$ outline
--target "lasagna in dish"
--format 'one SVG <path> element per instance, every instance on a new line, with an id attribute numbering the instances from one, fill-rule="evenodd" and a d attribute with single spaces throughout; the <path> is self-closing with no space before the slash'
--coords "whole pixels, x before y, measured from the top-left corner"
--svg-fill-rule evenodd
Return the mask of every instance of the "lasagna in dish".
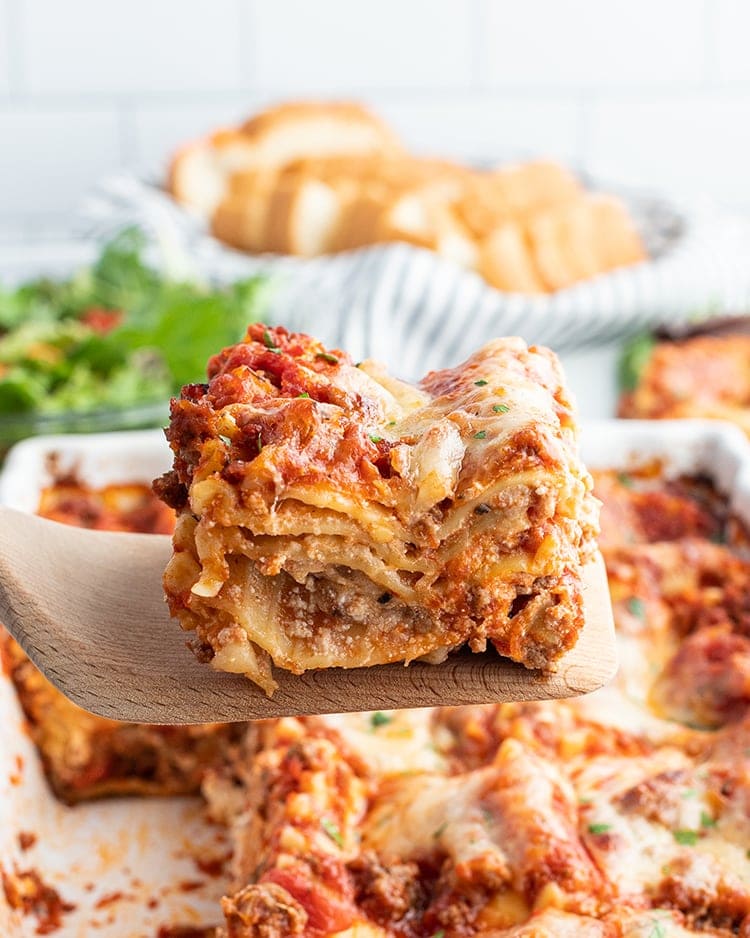
<path id="1" fill-rule="evenodd" d="M 596 489 L 604 499 L 603 541 L 617 620 L 622 667 L 613 685 L 577 700 L 277 720 L 257 726 L 255 756 L 232 761 L 207 777 L 203 790 L 214 813 L 234 822 L 234 887 L 223 901 L 224 938 L 340 936 L 363 938 L 673 938 L 750 935 L 750 635 L 747 612 L 750 593 L 750 565 L 724 544 L 730 531 L 715 493 L 701 479 L 662 480 L 650 471 L 639 474 L 600 473 Z"/>
<path id="2" fill-rule="evenodd" d="M 621 669 L 611 686 L 576 700 L 286 719 L 226 728 L 162 728 L 160 753 L 173 746 L 201 789 L 213 821 L 230 829 L 234 855 L 224 897 L 202 926 L 163 926 L 160 935 L 230 938 L 700 938 L 747 938 L 750 927 L 750 566 L 734 547 L 747 544 L 747 534 L 706 479 L 664 479 L 657 464 L 635 472 L 597 472 L 595 491 L 603 501 L 601 546 L 606 560 L 616 619 Z M 133 792 L 154 793 L 159 787 L 144 784 L 157 730 L 90 718 L 90 750 L 106 754 L 118 733 L 129 755 L 110 778 L 110 794 L 131 779 Z M 47 732 L 69 737 L 66 759 L 74 757 L 81 737 L 73 734 L 83 715 L 47 684 Z M 80 769 L 76 799 L 105 793 Z M 36 718 L 29 717 L 34 740 L 43 747 Z M 129 925 L 133 908 L 118 912 Z M 27 661 L 24 682 L 36 670 Z M 212 735 L 211 757 L 202 745 Z M 60 770 L 45 758 L 48 773 Z"/>
<path id="3" fill-rule="evenodd" d="M 208 384 L 187 386 L 172 406 L 168 437 L 175 455 L 173 470 L 156 482 L 156 490 L 178 513 L 173 556 L 163 579 L 171 611 L 185 629 L 196 631 L 195 651 L 219 669 L 244 674 L 270 694 L 275 688 L 272 665 L 297 673 L 314 668 L 349 668 L 418 659 L 437 664 L 460 645 L 481 652 L 489 646 L 529 668 L 550 668 L 575 642 L 583 623 L 581 571 L 594 551 L 597 513 L 590 478 L 579 459 L 573 409 L 554 354 L 516 339 L 494 340 L 457 368 L 430 373 L 415 387 L 400 382 L 369 361 L 355 366 L 344 352 L 328 350 L 309 336 L 251 325 L 244 341 L 219 353 L 208 364 Z"/>
<path id="4" fill-rule="evenodd" d="M 642 338 L 631 345 L 624 361 L 624 392 L 619 405 L 619 416 L 630 418 L 665 419 L 678 418 L 703 418 L 727 420 L 739 425 L 745 433 L 750 434 L 750 336 L 746 334 L 700 335 L 685 340 L 656 342 Z"/>
<path id="5" fill-rule="evenodd" d="M 71 803 L 98 797 L 118 795 L 163 795 L 197 793 L 206 767 L 215 765 L 242 728 L 236 725 L 159 726 L 117 722 L 90 714 L 69 701 L 37 670 L 20 647 L 0 626 L 0 661 L 14 682 L 31 736 L 39 750 L 50 785 L 60 800 Z M 94 490 L 73 479 L 64 479 L 42 491 L 38 513 L 44 517 L 81 527 L 149 533 L 170 533 L 174 526 L 174 514 L 142 484 L 111 485 Z"/>

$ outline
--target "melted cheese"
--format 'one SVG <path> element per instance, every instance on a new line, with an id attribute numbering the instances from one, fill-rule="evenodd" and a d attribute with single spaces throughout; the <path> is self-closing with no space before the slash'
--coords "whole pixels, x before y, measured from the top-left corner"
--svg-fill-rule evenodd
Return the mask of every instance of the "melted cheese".
<path id="1" fill-rule="evenodd" d="M 378 712 L 378 716 L 371 713 L 354 713 L 338 715 L 328 715 L 321 718 L 326 724 L 337 731 L 350 747 L 368 766 L 375 775 L 385 776 L 425 772 L 443 773 L 447 768 L 447 761 L 440 749 L 440 727 L 435 725 L 432 711 L 428 709 Z"/>

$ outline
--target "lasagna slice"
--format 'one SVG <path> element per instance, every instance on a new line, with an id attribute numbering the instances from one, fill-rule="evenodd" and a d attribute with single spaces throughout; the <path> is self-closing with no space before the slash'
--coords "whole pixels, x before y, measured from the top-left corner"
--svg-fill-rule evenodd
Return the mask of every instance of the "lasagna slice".
<path id="1" fill-rule="evenodd" d="M 579 459 L 573 410 L 555 355 L 515 338 L 494 340 L 456 368 L 429 373 L 415 388 L 393 378 L 371 361 L 354 365 L 346 353 L 328 350 L 311 337 L 255 324 L 243 341 L 210 359 L 207 384 L 187 385 L 172 406 L 168 438 L 174 453 L 174 468 L 155 483 L 157 493 L 178 512 L 173 555 L 163 579 L 170 610 L 186 630 L 196 631 L 195 652 L 219 669 L 244 674 L 270 694 L 275 688 L 272 665 L 297 673 L 316 668 L 367 666 L 418 659 L 437 664 L 462 644 L 479 653 L 488 646 L 528 667 L 549 669 L 575 642 L 583 623 L 581 572 L 594 547 L 597 513 L 589 476 Z"/>

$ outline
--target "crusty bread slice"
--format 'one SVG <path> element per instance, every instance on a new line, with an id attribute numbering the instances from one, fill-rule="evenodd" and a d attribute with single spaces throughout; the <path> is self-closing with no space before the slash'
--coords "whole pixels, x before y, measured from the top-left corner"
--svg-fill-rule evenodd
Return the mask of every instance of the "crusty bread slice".
<path id="1" fill-rule="evenodd" d="M 177 200 L 189 206 L 207 219 L 223 199 L 228 181 L 233 174 L 246 168 L 253 163 L 254 145 L 236 129 L 224 129 L 205 138 L 182 147 L 172 159 L 168 176 L 168 189 Z"/>
<path id="2" fill-rule="evenodd" d="M 211 216 L 211 230 L 216 237 L 234 247 L 253 253 L 260 253 L 268 250 L 267 237 L 268 221 L 271 205 L 277 182 L 278 171 L 267 170 L 248 171 L 234 174 L 229 181 L 226 194 Z"/>
<path id="3" fill-rule="evenodd" d="M 612 269 L 642 261 L 646 256 L 640 237 L 624 204 L 618 199 L 598 194 L 585 193 L 576 200 L 561 204 L 537 215 L 528 221 L 527 227 L 533 250 L 534 260 L 547 289 L 558 290 Z"/>
<path id="4" fill-rule="evenodd" d="M 593 218 L 593 224 L 600 263 L 600 270 L 605 271 L 618 267 L 644 262 L 648 257 L 641 237 L 625 204 L 619 198 L 599 193 L 588 195 L 588 201 Z"/>
<path id="5" fill-rule="evenodd" d="M 476 268 L 478 259 L 476 245 L 470 233 L 456 216 L 447 202 L 433 191 L 418 191 L 402 195 L 386 210 L 381 221 L 381 241 L 401 241 L 429 248 L 463 266 L 472 269 Z"/>
<path id="6" fill-rule="evenodd" d="M 282 174 L 271 199 L 266 228 L 266 249 L 275 253 L 293 254 L 306 257 L 317 256 L 328 252 L 339 223 L 342 207 L 341 197 L 335 188 L 320 180 L 300 174 L 288 175 Z"/>
<path id="7" fill-rule="evenodd" d="M 281 166 L 301 158 L 377 153 L 402 153 L 402 147 L 394 132 L 364 107 L 352 102 L 289 102 L 268 109 L 248 120 L 241 126 L 241 132 L 255 144 L 258 162 L 264 165 Z"/>
<path id="8" fill-rule="evenodd" d="M 378 187 L 370 187 L 362 186 L 344 207 L 336 230 L 333 235 L 331 246 L 331 252 L 350 250 L 381 242 L 382 218 L 385 210 L 382 190 Z"/>
<path id="9" fill-rule="evenodd" d="M 442 193 L 424 189 L 409 190 L 399 193 L 390 192 L 385 198 L 382 192 L 376 188 L 363 191 L 345 207 L 331 250 L 346 250 L 377 243 L 402 242 L 432 250 L 465 267 L 473 269 L 477 267 L 477 249 L 474 239 L 452 210 L 450 203 L 442 197 Z"/>
<path id="10" fill-rule="evenodd" d="M 441 214 L 438 223 L 438 236 L 435 249 L 441 256 L 445 257 L 462 266 L 472 270 L 478 269 L 479 263 L 479 246 L 475 238 L 455 212 L 452 205 L 447 205 Z"/>
<path id="11" fill-rule="evenodd" d="M 560 248 L 565 257 L 571 283 L 590 278 L 598 274 L 604 269 L 597 235 L 595 214 L 589 197 L 585 195 L 570 203 L 558 208 Z"/>
<path id="12" fill-rule="evenodd" d="M 544 160 L 527 164 L 514 165 L 486 173 L 477 173 L 466 183 L 463 193 L 456 206 L 456 211 L 477 239 L 484 240 L 499 226 L 509 221 L 522 221 L 554 206 L 567 203 L 580 197 L 583 190 L 575 177 L 567 169 Z"/>
<path id="13" fill-rule="evenodd" d="M 575 282 L 575 277 L 565 241 L 564 215 L 559 208 L 553 208 L 533 216 L 526 222 L 526 229 L 531 247 L 531 253 L 535 267 L 546 290 L 553 291 L 565 288 Z"/>
<path id="14" fill-rule="evenodd" d="M 417 191 L 405 193 L 399 196 L 389 205 L 385 207 L 380 220 L 379 240 L 388 241 L 401 241 L 436 250 L 442 221 L 442 203 Z"/>
<path id="15" fill-rule="evenodd" d="M 502 291 L 533 294 L 545 292 L 545 286 L 535 267 L 529 243 L 521 225 L 513 221 L 506 221 L 498 226 L 481 243 L 479 251 L 479 273 L 493 286 Z"/>
<path id="16" fill-rule="evenodd" d="M 280 168 L 297 159 L 342 155 L 393 154 L 402 152 L 401 145 L 393 132 L 377 118 L 359 105 L 347 103 L 298 102 L 285 104 L 266 110 L 236 129 L 225 129 L 184 147 L 173 158 L 169 171 L 168 186 L 175 198 L 208 217 L 225 198 L 230 177 L 239 171 Z"/>
<path id="17" fill-rule="evenodd" d="M 335 158 L 299 162 L 300 168 L 327 182 L 339 192 L 341 203 L 340 223 L 330 246 L 331 251 L 346 250 L 390 240 L 403 240 L 436 250 L 442 230 L 462 227 L 447 216 L 449 202 L 460 193 L 466 169 L 444 161 L 392 156 Z M 452 252 L 456 254 L 456 238 L 451 238 Z"/>
<path id="18" fill-rule="evenodd" d="M 496 201 L 505 203 L 513 216 L 519 219 L 533 215 L 541 211 L 576 200 L 581 196 L 583 189 L 576 177 L 566 168 L 555 162 L 538 160 L 497 170 L 489 175 L 488 183 Z"/>

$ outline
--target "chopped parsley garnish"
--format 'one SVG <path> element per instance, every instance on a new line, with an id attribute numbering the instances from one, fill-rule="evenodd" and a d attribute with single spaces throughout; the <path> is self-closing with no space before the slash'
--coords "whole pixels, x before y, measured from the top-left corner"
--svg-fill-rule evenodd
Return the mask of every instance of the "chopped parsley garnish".
<path id="1" fill-rule="evenodd" d="M 389 724 L 394 718 L 380 711 L 377 711 L 371 715 L 370 721 L 373 728 L 377 728 Z"/>
<path id="2" fill-rule="evenodd" d="M 444 929 L 441 929 L 437 931 L 430 937 L 433 938 L 445 938 L 445 933 Z"/>
<path id="3" fill-rule="evenodd" d="M 388 422 L 387 426 L 391 427 L 396 425 L 397 421 L 396 420 L 392 420 Z"/>
<path id="4" fill-rule="evenodd" d="M 504 404 L 495 404 L 492 409 L 496 413 L 507 413 L 510 409 L 508 405 Z"/>
<path id="5" fill-rule="evenodd" d="M 379 596 L 377 602 L 382 605 L 384 605 L 390 602 L 392 598 L 392 594 L 385 592 Z"/>
<path id="6" fill-rule="evenodd" d="M 588 830 L 590 834 L 597 835 L 606 833 L 611 830 L 611 825 L 607 823 L 593 823 L 588 825 Z"/>
<path id="7" fill-rule="evenodd" d="M 327 819 L 321 819 L 321 826 L 324 831 L 335 844 L 343 849 L 343 837 L 337 825 Z"/>
<path id="8" fill-rule="evenodd" d="M 339 359 L 335 355 L 325 352 L 318 352 L 315 357 L 320 358 L 327 362 L 331 364 L 339 364 Z"/>
<path id="9" fill-rule="evenodd" d="M 369 434 L 369 439 L 375 444 L 379 443 L 383 441 L 383 437 L 378 435 L 372 434 L 370 436 Z"/>
<path id="10" fill-rule="evenodd" d="M 680 795 L 684 799 L 689 799 L 697 797 L 697 793 L 696 789 L 692 788 L 691 789 L 687 789 Z"/>
<path id="11" fill-rule="evenodd" d="M 700 820 L 702 828 L 716 827 L 717 821 L 707 812 L 702 810 Z"/>
<path id="12" fill-rule="evenodd" d="M 480 387 L 485 386 L 489 383 L 484 379 L 480 379 L 476 381 L 475 380 L 474 385 Z"/>
<path id="13" fill-rule="evenodd" d="M 481 430 L 474 434 L 474 438 L 477 439 L 485 439 L 486 437 L 486 432 L 485 430 Z"/>
<path id="14" fill-rule="evenodd" d="M 298 395 L 298 398 L 310 399 L 310 396 L 308 392 L 303 392 Z"/>
<path id="15" fill-rule="evenodd" d="M 434 831 L 432 837 L 436 840 L 440 838 L 445 831 L 448 825 L 448 821 L 445 821 Z"/>
<path id="16" fill-rule="evenodd" d="M 638 597 L 632 597 L 628 600 L 627 607 L 631 614 L 642 620 L 645 618 L 645 603 Z"/>
<path id="17" fill-rule="evenodd" d="M 617 477 L 618 481 L 626 488 L 633 488 L 633 481 L 632 477 L 628 474 L 623 472 L 618 472 Z"/>
<path id="18" fill-rule="evenodd" d="M 268 329 L 264 329 L 263 334 L 263 342 L 266 348 L 270 350 L 277 350 L 278 346 L 274 342 L 272 338 Z"/>
<path id="19" fill-rule="evenodd" d="M 676 842 L 681 845 L 694 846 L 697 842 L 699 838 L 699 835 L 697 831 L 684 829 L 678 829 L 673 831 L 673 836 Z"/>

